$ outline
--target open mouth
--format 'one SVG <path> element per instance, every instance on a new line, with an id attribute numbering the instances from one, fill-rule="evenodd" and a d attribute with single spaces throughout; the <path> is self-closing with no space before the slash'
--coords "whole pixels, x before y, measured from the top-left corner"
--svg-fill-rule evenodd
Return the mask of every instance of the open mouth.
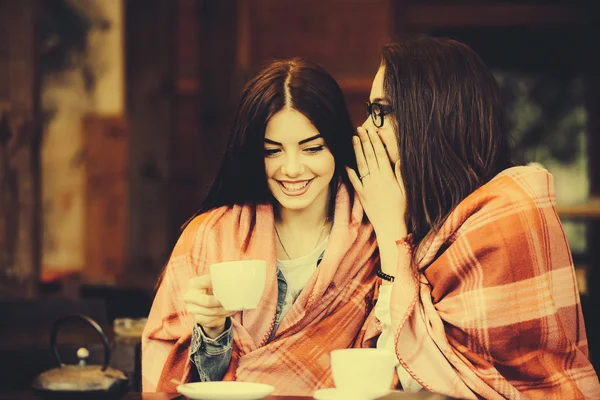
<path id="1" fill-rule="evenodd" d="M 309 180 L 303 181 L 292 182 L 286 181 L 277 181 L 283 193 L 287 195 L 296 196 L 304 194 L 308 189 L 310 185 L 314 178 Z"/>

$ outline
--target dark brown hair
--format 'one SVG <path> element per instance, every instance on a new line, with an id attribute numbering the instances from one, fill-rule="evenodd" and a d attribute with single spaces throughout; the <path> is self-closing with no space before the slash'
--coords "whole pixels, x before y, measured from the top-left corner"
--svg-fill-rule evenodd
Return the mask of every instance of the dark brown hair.
<path id="1" fill-rule="evenodd" d="M 346 183 L 349 190 L 352 190 L 344 165 L 352 167 L 356 164 L 352 144 L 352 137 L 355 132 L 341 89 L 333 77 L 317 64 L 301 58 L 272 61 L 245 85 L 240 102 L 232 127 L 227 148 L 220 168 L 207 197 L 196 215 L 221 206 L 267 203 L 273 200 L 268 187 L 265 172 L 264 149 L 264 137 L 267 124 L 276 113 L 288 107 L 300 112 L 312 123 L 323 137 L 335 160 L 335 172 L 332 181 L 332 201 L 334 201 L 339 179 Z"/>
<path id="2" fill-rule="evenodd" d="M 476 53 L 463 43 L 450 39 L 419 36 L 384 46 L 381 65 L 385 68 L 384 81 L 384 91 L 394 110 L 392 121 L 397 135 L 401 167 L 407 198 L 406 220 L 408 232 L 412 233 L 414 243 L 418 246 L 430 231 L 437 232 L 449 214 L 461 201 L 504 169 L 511 166 L 510 143 L 498 87 L 495 78 Z"/>

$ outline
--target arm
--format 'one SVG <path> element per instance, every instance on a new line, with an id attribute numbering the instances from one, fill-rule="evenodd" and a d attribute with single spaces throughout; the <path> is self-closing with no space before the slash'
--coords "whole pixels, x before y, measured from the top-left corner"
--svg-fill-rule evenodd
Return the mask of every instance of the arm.
<path id="1" fill-rule="evenodd" d="M 192 368 L 192 363 L 189 358 L 192 335 L 192 328 L 196 323 L 193 317 L 186 311 L 184 299 L 190 282 L 198 275 L 204 273 L 205 266 L 200 264 L 201 254 L 194 253 L 194 249 L 203 249 L 196 242 L 197 237 L 205 237 L 204 232 L 206 228 L 204 221 L 209 214 L 207 213 L 196 218 L 188 225 L 180 237 L 164 270 L 142 337 L 142 385 L 144 392 L 165 391 L 170 392 L 175 390 L 172 380 L 186 382 L 190 379 Z"/>
<path id="2" fill-rule="evenodd" d="M 406 203 L 405 190 L 400 170 L 400 164 L 397 160 L 392 167 L 386 150 L 377 133 L 359 127 L 353 141 L 358 171 L 361 178 L 351 169 L 347 168 L 348 176 L 375 231 L 379 250 L 381 269 L 383 273 L 394 277 L 394 282 L 382 280 L 378 301 L 375 306 L 375 316 L 379 321 L 382 332 L 377 342 L 377 347 L 395 351 L 395 331 L 398 321 L 391 321 L 390 298 L 393 287 L 402 294 L 402 299 L 397 298 L 392 308 L 399 309 L 403 312 L 415 304 L 416 294 L 416 284 L 411 260 L 412 250 L 405 221 Z M 423 382 L 415 378 L 405 364 L 397 368 L 398 377 L 405 391 L 417 391 L 423 388 Z"/>
<path id="3" fill-rule="evenodd" d="M 387 350 L 395 354 L 394 343 L 394 333 L 392 328 L 392 324 L 390 310 L 390 303 L 392 288 L 392 284 L 383 283 L 380 288 L 379 294 L 375 308 L 374 313 L 381 327 L 381 333 L 377 341 L 377 348 Z M 420 391 L 424 388 L 401 366 L 397 366 L 396 371 L 403 390 L 411 393 Z M 403 254 L 407 252 L 400 249 Z"/>
<path id="4" fill-rule="evenodd" d="M 392 168 L 388 155 L 377 133 L 368 131 L 361 127 L 357 128 L 358 136 L 353 137 L 353 142 L 358 171 L 363 178 L 361 180 L 353 169 L 347 168 L 348 176 L 375 231 L 379 249 L 382 272 L 394 276 L 398 265 L 410 269 L 410 255 L 403 251 L 398 251 L 397 242 L 406 237 L 408 232 L 405 220 L 406 204 L 405 190 L 400 170 L 400 161 L 395 162 Z"/>
<path id="5" fill-rule="evenodd" d="M 188 254 L 181 248 L 176 246 L 174 253 L 166 267 L 165 272 L 153 303 L 142 337 L 142 380 L 143 392 L 156 392 L 164 375 L 173 375 L 168 379 L 182 380 L 186 368 L 185 359 L 177 356 L 179 346 L 185 346 L 187 336 L 191 336 L 191 327 L 193 322 L 186 319 L 182 300 L 183 296 L 180 283 L 187 281 L 191 278 L 187 264 Z"/>

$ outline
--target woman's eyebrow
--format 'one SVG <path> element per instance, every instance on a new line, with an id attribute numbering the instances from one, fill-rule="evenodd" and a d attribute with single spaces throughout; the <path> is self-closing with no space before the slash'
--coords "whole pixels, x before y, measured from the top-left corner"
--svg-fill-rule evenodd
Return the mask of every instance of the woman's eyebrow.
<path id="1" fill-rule="evenodd" d="M 370 101 L 372 103 L 382 103 L 389 102 L 389 100 L 385 98 L 379 97 L 377 97 Z"/>
<path id="2" fill-rule="evenodd" d="M 300 145 L 301 145 L 322 137 L 321 133 L 313 136 L 302 140 L 297 143 Z M 282 143 L 274 141 L 270 139 L 265 138 L 264 141 L 266 143 L 279 146 L 282 146 Z"/>
<path id="3" fill-rule="evenodd" d="M 320 138 L 323 136 L 320 134 L 316 134 L 318 135 L 315 135 L 306 139 L 299 141 L 298 144 L 301 145 L 305 143 L 307 143 L 314 140 L 318 138 Z"/>
<path id="4" fill-rule="evenodd" d="M 282 146 L 282 143 L 278 142 L 265 138 L 264 141 L 266 143 L 274 145 Z"/>

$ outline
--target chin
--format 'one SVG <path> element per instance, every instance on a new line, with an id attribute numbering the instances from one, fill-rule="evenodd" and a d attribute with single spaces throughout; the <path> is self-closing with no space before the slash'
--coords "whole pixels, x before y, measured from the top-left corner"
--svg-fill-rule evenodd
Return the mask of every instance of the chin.
<path id="1" fill-rule="evenodd" d="M 281 208 L 289 210 L 298 211 L 308 208 L 314 201 L 314 199 L 311 200 L 313 201 L 304 200 L 294 201 L 290 201 L 286 199 L 286 201 L 281 201 L 278 199 L 276 199 L 279 204 Z"/>
<path id="2" fill-rule="evenodd" d="M 322 183 L 320 180 L 314 180 L 311 185 L 315 185 L 309 188 L 307 192 L 302 195 L 296 197 L 287 195 L 281 191 L 277 183 L 269 185 L 270 190 L 275 201 L 282 209 L 293 211 L 301 211 L 312 207 L 320 198 L 323 191 L 327 191 L 328 187 L 321 187 Z"/>

